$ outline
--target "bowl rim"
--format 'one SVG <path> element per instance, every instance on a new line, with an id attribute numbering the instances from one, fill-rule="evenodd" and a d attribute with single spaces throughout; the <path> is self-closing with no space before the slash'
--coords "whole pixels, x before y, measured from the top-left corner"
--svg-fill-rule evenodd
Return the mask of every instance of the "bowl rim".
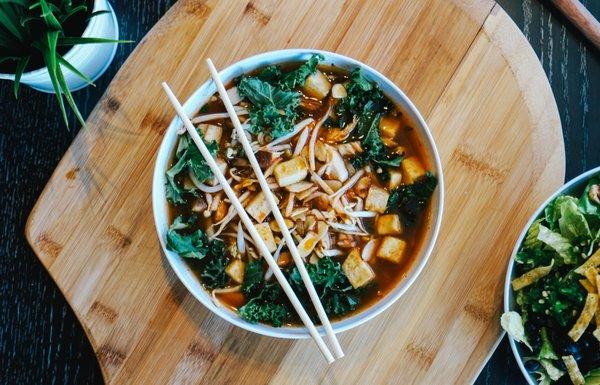
<path id="1" fill-rule="evenodd" d="M 559 188 L 536 209 L 525 226 L 518 238 L 513 249 L 507 268 L 504 285 L 504 296 L 503 300 L 504 306 L 504 312 L 515 310 L 514 303 L 514 297 L 511 285 L 514 274 L 515 257 L 520 248 L 527 233 L 534 221 L 538 219 L 548 205 L 560 195 L 567 193 L 578 188 L 582 185 L 587 183 L 591 178 L 600 175 L 600 165 L 583 173 L 568 181 Z M 514 339 L 508 334 L 509 343 L 514 356 L 521 371 L 529 385 L 538 385 L 538 383 L 526 369 L 521 355 L 520 348 Z"/>
<path id="2" fill-rule="evenodd" d="M 442 221 L 444 205 L 444 180 L 441 160 L 432 134 L 426 122 L 416 107 L 400 88 L 378 71 L 355 59 L 336 53 L 322 50 L 305 48 L 268 51 L 254 55 L 233 63 L 219 72 L 226 84 L 232 77 L 226 76 L 237 71 L 246 73 L 270 63 L 281 63 L 305 60 L 311 55 L 317 53 L 324 55 L 326 63 L 332 63 L 339 67 L 358 68 L 365 70 L 366 77 L 387 89 L 386 95 L 403 108 L 403 112 L 407 113 L 416 124 L 421 142 L 428 154 L 438 181 L 431 203 L 431 220 L 423 242 L 420 247 L 420 254 L 415 260 L 406 275 L 382 298 L 357 313 L 339 320 L 332 320 L 332 326 L 336 334 L 356 327 L 376 317 L 398 300 L 409 288 L 419 276 L 430 258 L 438 237 Z M 276 328 L 269 325 L 249 323 L 230 310 L 214 304 L 208 291 L 202 287 L 205 297 L 197 292 L 177 264 L 182 258 L 167 249 L 164 237 L 167 229 L 160 224 L 159 215 L 166 216 L 167 207 L 162 205 L 164 198 L 164 173 L 174 146 L 167 148 L 171 137 L 176 140 L 175 132 L 181 121 L 173 111 L 174 117 L 165 131 L 156 155 L 152 183 L 152 202 L 154 222 L 163 253 L 178 278 L 195 298 L 213 313 L 228 322 L 249 331 L 267 336 L 288 339 L 310 338 L 309 334 L 304 326 L 285 327 Z M 183 105 L 188 114 L 193 115 L 205 102 L 197 99 L 203 94 L 210 96 L 217 90 L 214 84 L 210 79 L 198 86 Z M 319 334 L 326 335 L 323 327 L 318 325 Z"/>

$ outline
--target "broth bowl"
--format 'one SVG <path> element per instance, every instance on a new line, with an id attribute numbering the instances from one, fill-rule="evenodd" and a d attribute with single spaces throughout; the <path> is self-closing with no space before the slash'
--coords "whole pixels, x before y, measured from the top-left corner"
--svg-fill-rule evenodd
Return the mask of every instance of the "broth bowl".
<path id="1" fill-rule="evenodd" d="M 441 224 L 444 196 L 444 187 L 441 163 L 432 135 L 420 113 L 409 99 L 397 86 L 376 70 L 358 61 L 345 56 L 330 52 L 308 49 L 292 49 L 266 52 L 242 60 L 219 72 L 224 84 L 239 76 L 252 72 L 267 65 L 298 62 L 306 60 L 314 53 L 321 53 L 324 58 L 321 64 L 334 66 L 349 71 L 359 66 L 367 78 L 377 83 L 382 90 L 412 122 L 432 172 L 438 179 L 438 185 L 433 194 L 430 204 L 430 215 L 422 242 L 417 249 L 416 255 L 405 277 L 401 278 L 393 289 L 380 299 L 367 307 L 339 320 L 332 321 L 332 327 L 336 333 L 351 329 L 375 317 L 394 303 L 410 286 L 416 279 L 424 267 L 433 249 Z M 174 118 L 167 129 L 157 154 L 152 185 L 152 199 L 155 224 L 162 249 L 166 258 L 180 280 L 192 294 L 209 310 L 225 320 L 244 329 L 267 336 L 295 339 L 311 337 L 304 326 L 285 326 L 277 328 L 266 324 L 255 324 L 245 321 L 234 311 L 214 303 L 209 292 L 205 289 L 200 280 L 183 258 L 166 248 L 165 238 L 169 225 L 169 213 L 165 190 L 165 173 L 169 166 L 170 160 L 177 142 L 177 130 L 183 124 L 173 111 Z M 190 117 L 195 115 L 216 91 L 216 87 L 212 80 L 208 80 L 197 89 L 187 100 L 183 106 Z M 324 335 L 323 327 L 318 327 L 319 332 Z"/>

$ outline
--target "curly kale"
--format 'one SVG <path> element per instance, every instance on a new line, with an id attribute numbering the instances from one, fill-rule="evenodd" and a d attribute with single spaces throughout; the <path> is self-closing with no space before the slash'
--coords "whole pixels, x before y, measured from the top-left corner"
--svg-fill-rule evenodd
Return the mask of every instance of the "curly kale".
<path id="1" fill-rule="evenodd" d="M 177 181 L 177 176 L 188 170 L 192 172 L 196 178 L 201 182 L 208 180 L 213 176 L 211 171 L 199 150 L 187 133 L 179 141 L 175 156 L 176 162 L 166 173 L 166 196 L 168 201 L 177 205 L 181 205 L 186 203 L 186 195 L 195 195 L 195 192 L 187 190 Z M 205 143 L 213 157 L 218 153 L 218 144 L 214 141 L 210 143 Z"/>
<path id="2" fill-rule="evenodd" d="M 274 139 L 283 136 L 291 131 L 298 116 L 298 108 L 300 101 L 300 93 L 294 89 L 304 84 L 306 77 L 315 72 L 319 61 L 323 59 L 322 55 L 316 54 L 294 71 L 283 74 L 280 68 L 274 65 L 265 67 L 256 77 L 242 77 L 239 81 L 237 86 L 239 95 L 252 103 L 249 114 L 251 126 L 250 130 L 255 133 L 266 132 Z"/>
<path id="3" fill-rule="evenodd" d="M 422 212 L 425 208 L 431 196 L 437 185 L 437 178 L 428 172 L 412 184 L 406 185 L 402 185 L 391 191 L 388 201 L 386 211 L 388 213 L 398 213 L 404 224 L 408 226 L 414 225 Z"/>
<path id="4" fill-rule="evenodd" d="M 276 327 L 282 326 L 284 322 L 290 319 L 291 315 L 289 308 L 282 303 L 282 291 L 278 283 L 273 283 L 265 285 L 257 296 L 250 299 L 245 305 L 238 309 L 240 316 L 249 322 L 254 323 L 262 322 L 271 324 Z"/>
<path id="5" fill-rule="evenodd" d="M 341 269 L 341 264 L 328 257 L 323 257 L 315 264 L 307 264 L 306 269 L 320 298 L 326 313 L 331 316 L 341 316 L 356 309 L 359 303 L 358 294 L 358 290 L 354 289 Z M 289 277 L 290 283 L 304 303 L 310 304 L 309 297 L 299 272 L 297 268 L 294 268 Z M 310 306 L 304 308 L 313 309 Z"/>
<path id="6" fill-rule="evenodd" d="M 201 229 L 191 230 L 196 221 L 196 217 L 191 217 L 186 220 L 183 216 L 178 216 L 174 221 L 167 232 L 167 240 L 166 244 L 168 249 L 177 253 L 182 257 L 187 258 L 203 259 L 207 254 L 209 250 L 209 241 L 207 236 Z"/>

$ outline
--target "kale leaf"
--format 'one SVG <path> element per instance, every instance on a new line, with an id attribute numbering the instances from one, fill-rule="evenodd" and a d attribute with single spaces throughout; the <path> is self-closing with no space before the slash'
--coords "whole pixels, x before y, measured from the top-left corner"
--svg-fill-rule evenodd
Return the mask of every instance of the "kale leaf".
<path id="1" fill-rule="evenodd" d="M 313 54 L 309 59 L 298 68 L 283 75 L 279 83 L 282 89 L 287 90 L 291 90 L 299 86 L 303 86 L 307 77 L 315 73 L 320 60 L 321 62 L 325 58 L 320 54 Z"/>
<path id="2" fill-rule="evenodd" d="M 260 322 L 269 323 L 276 327 L 282 326 L 285 321 L 291 318 L 291 313 L 287 306 L 282 303 L 282 291 L 278 283 L 272 283 L 264 286 L 259 295 L 249 300 L 245 305 L 238 309 L 240 316 L 249 322 L 254 323 Z"/>
<path id="3" fill-rule="evenodd" d="M 361 168 L 370 162 L 374 163 L 377 168 L 382 170 L 376 170 L 382 179 L 387 179 L 387 168 L 392 167 L 399 167 L 402 160 L 402 156 L 395 154 L 390 154 L 383 142 L 380 135 L 379 127 L 381 116 L 380 114 L 375 115 L 371 120 L 369 125 L 360 123 L 370 118 L 370 113 L 362 116 L 359 120 L 359 124 L 357 124 L 359 135 L 361 131 L 366 130 L 363 136 L 362 141 L 363 153 L 355 156 L 351 161 L 355 168 Z"/>
<path id="4" fill-rule="evenodd" d="M 366 110 L 370 110 L 373 114 L 371 118 L 377 113 L 381 113 L 386 109 L 390 107 L 390 103 L 376 83 L 369 81 L 363 74 L 359 67 L 350 73 L 350 80 L 346 87 L 347 96 L 339 100 L 334 109 L 335 119 L 339 127 L 343 127 L 353 120 L 354 115 L 364 115 Z M 365 125 L 369 123 L 371 119 L 367 117 Z M 360 121 L 357 129 L 360 131 Z"/>
<path id="5" fill-rule="evenodd" d="M 408 185 L 402 185 L 392 191 L 389 197 L 386 210 L 387 213 L 398 213 L 404 224 L 408 226 L 412 226 L 426 206 L 431 196 L 437 185 L 437 178 L 428 172 L 412 184 Z"/>
<path id="6" fill-rule="evenodd" d="M 182 216 L 178 216 L 167 232 L 167 249 L 168 249 L 177 253 L 182 257 L 188 258 L 203 259 L 209 251 L 209 241 L 207 236 L 201 229 L 193 230 L 189 230 L 195 222 L 194 216 L 190 218 L 186 221 Z"/>
<path id="7" fill-rule="evenodd" d="M 356 309 L 359 303 L 358 295 L 358 291 L 352 287 L 341 268 L 341 264 L 328 257 L 323 257 L 315 264 L 307 264 L 306 269 L 323 305 L 325 312 L 331 316 L 341 316 Z M 290 274 L 289 281 L 292 286 L 303 300 L 303 303 L 310 303 L 309 297 L 299 272 L 295 267 Z M 312 309 L 311 306 L 306 309 Z"/>
<path id="8" fill-rule="evenodd" d="M 228 259 L 226 255 L 224 242 L 218 239 L 210 241 L 205 233 L 201 229 L 191 230 L 196 223 L 196 217 L 191 217 L 185 220 L 183 216 L 178 216 L 170 227 L 167 233 L 167 248 L 177 253 L 182 257 L 198 260 L 208 260 L 200 268 L 200 274 L 202 278 L 202 282 L 208 289 L 220 288 L 225 287 L 230 279 L 224 271 L 228 264 Z"/>
<path id="9" fill-rule="evenodd" d="M 187 190 L 179 184 L 176 178 L 184 171 L 189 170 L 192 172 L 198 181 L 203 182 L 212 177 L 212 172 L 206 163 L 202 155 L 187 133 L 180 138 L 175 156 L 177 161 L 166 173 L 166 196 L 168 201 L 174 204 L 179 205 L 186 203 L 185 195 L 194 195 L 194 191 Z M 218 144 L 214 141 L 210 143 L 205 143 L 210 152 L 213 157 L 218 153 Z"/>
<path id="10" fill-rule="evenodd" d="M 282 90 L 274 86 L 267 82 L 254 77 L 243 77 L 238 84 L 238 91 L 241 96 L 248 99 L 256 108 L 262 108 L 268 106 L 272 106 L 278 109 L 284 110 L 290 107 L 295 107 L 298 105 L 300 96 L 298 92 Z"/>
<path id="11" fill-rule="evenodd" d="M 244 277 L 244 281 L 241 288 L 242 292 L 247 295 L 256 295 L 260 290 L 260 288 L 263 283 L 263 275 L 262 262 L 258 260 L 253 260 L 246 265 L 245 273 Z"/>
<path id="12" fill-rule="evenodd" d="M 224 288 L 230 280 L 228 275 L 226 274 L 225 270 L 228 264 L 228 260 L 224 254 L 214 254 L 211 252 L 212 257 L 202 268 L 200 273 L 203 285 L 209 289 Z"/>
<path id="13" fill-rule="evenodd" d="M 257 133 L 269 128 L 269 133 L 272 138 L 277 138 L 286 134 L 293 128 L 294 122 L 298 116 L 296 111 L 300 101 L 300 94 L 295 91 L 286 91 L 256 77 L 243 77 L 238 84 L 238 92 L 240 96 L 249 100 L 252 104 L 249 114 L 252 132 Z"/>
<path id="14" fill-rule="evenodd" d="M 261 71 L 256 77 L 261 80 L 272 84 L 276 84 L 280 81 L 282 74 L 281 68 L 276 65 L 269 65 L 264 67 Z"/>
<path id="15" fill-rule="evenodd" d="M 239 95 L 252 103 L 249 113 L 250 131 L 254 133 L 266 132 L 274 139 L 283 136 L 291 131 L 298 116 L 298 108 L 300 101 L 300 93 L 294 89 L 303 85 L 306 77 L 315 72 L 319 61 L 324 59 L 321 54 L 314 54 L 297 69 L 286 73 L 282 72 L 280 67 L 275 65 L 266 66 L 258 75 L 251 77 L 242 77 L 237 84 Z"/>

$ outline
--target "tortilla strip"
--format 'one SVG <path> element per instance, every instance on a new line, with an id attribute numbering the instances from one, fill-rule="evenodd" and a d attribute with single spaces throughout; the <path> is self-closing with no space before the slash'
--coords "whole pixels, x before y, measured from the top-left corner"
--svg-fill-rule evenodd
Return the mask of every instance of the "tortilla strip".
<path id="1" fill-rule="evenodd" d="M 517 291 L 536 282 L 550 273 L 554 263 L 554 259 L 549 266 L 543 266 L 535 268 L 512 280 L 511 284 L 514 291 Z"/>
<path id="2" fill-rule="evenodd" d="M 584 275 L 594 288 L 597 288 L 596 279 L 597 274 L 598 276 L 598 272 L 596 268 L 594 267 L 589 267 L 589 268 L 585 270 Z"/>
<path id="3" fill-rule="evenodd" d="M 579 280 L 580 284 L 585 288 L 587 292 L 593 294 L 597 294 L 597 291 L 595 287 L 586 279 L 583 279 Z"/>
<path id="4" fill-rule="evenodd" d="M 572 328 L 568 333 L 569 337 L 575 342 L 579 340 L 589 325 L 592 319 L 595 315 L 598 305 L 598 294 L 588 294 L 586 300 L 584 307 L 579 317 L 576 322 Z"/>
<path id="5" fill-rule="evenodd" d="M 580 266 L 576 269 L 575 268 L 575 272 L 579 274 L 584 275 L 585 271 L 590 267 L 596 267 L 600 265 L 600 249 L 599 249 L 591 256 Z"/>
<path id="6" fill-rule="evenodd" d="M 572 355 L 568 356 L 563 356 L 562 359 L 565 364 L 568 373 L 571 380 L 574 385 L 585 385 L 585 380 L 579 369 L 576 361 Z"/>
<path id="7" fill-rule="evenodd" d="M 599 341 L 600 341 L 600 306 L 598 306 L 595 315 L 596 328 L 593 333 L 594 337 Z M 600 274 L 596 274 L 596 286 L 600 288 Z"/>

